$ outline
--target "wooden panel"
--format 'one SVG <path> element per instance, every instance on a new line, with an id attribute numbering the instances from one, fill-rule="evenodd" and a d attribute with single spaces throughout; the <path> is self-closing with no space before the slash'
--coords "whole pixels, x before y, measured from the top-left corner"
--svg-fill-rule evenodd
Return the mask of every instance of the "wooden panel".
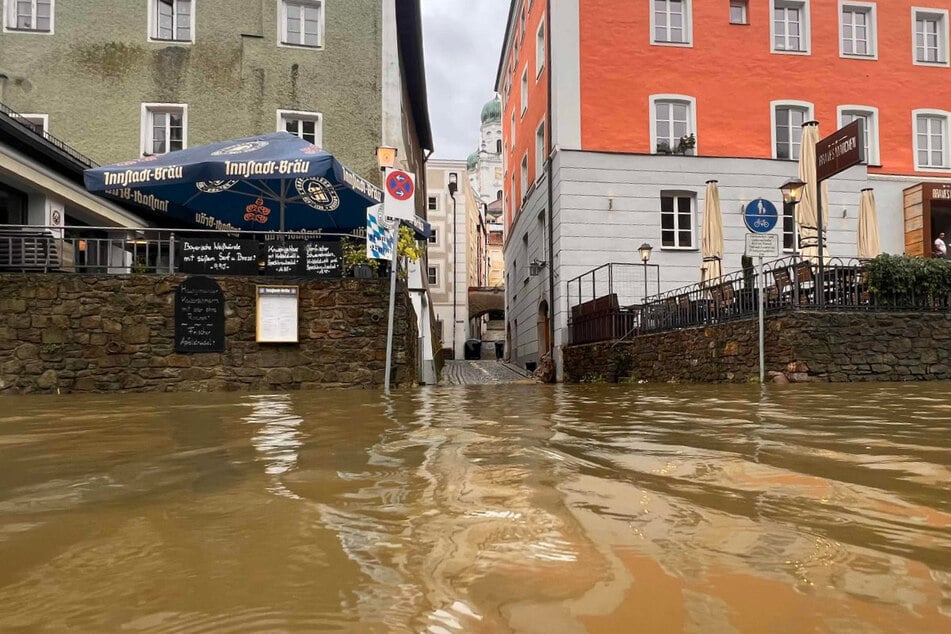
<path id="1" fill-rule="evenodd" d="M 925 242 L 927 238 L 925 228 L 925 206 L 923 202 L 923 188 L 921 184 L 903 191 L 903 196 L 905 239 L 905 254 L 914 256 L 923 257 L 930 254 L 930 250 L 925 250 Z"/>
<path id="2" fill-rule="evenodd" d="M 923 234 L 923 230 L 918 230 L 905 233 L 905 253 L 912 256 L 925 257 Z"/>
<path id="3" fill-rule="evenodd" d="M 906 218 L 905 225 L 905 232 L 923 229 L 923 215 L 919 215 L 914 217 Z"/>

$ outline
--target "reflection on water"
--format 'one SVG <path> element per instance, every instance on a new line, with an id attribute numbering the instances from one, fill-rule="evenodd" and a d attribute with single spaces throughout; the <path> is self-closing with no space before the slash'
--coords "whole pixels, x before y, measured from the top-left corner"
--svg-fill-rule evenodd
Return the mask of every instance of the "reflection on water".
<path id="1" fill-rule="evenodd" d="M 928 632 L 951 631 L 951 411 L 941 386 L 640 386 L 504 386 L 428 389 L 398 394 L 391 402 L 372 392 L 349 391 L 266 395 L 146 395 L 7 398 L 0 428 L 0 630 L 199 632 L 316 631 L 393 632 Z"/>

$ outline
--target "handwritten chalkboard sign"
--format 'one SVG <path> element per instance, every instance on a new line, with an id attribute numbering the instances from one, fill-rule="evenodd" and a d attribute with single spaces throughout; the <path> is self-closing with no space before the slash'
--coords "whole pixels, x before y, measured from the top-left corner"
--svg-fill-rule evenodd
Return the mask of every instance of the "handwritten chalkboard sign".
<path id="1" fill-rule="evenodd" d="M 175 302 L 175 317 L 174 334 L 175 350 L 180 353 L 223 352 L 225 348 L 225 305 L 223 293 L 217 282 L 207 277 L 197 276 L 188 278 L 176 289 Z"/>
<path id="2" fill-rule="evenodd" d="M 267 243 L 266 248 L 265 275 L 302 275 L 304 271 L 304 258 L 303 253 L 304 245 L 299 242 L 280 242 L 276 243 Z"/>
<path id="3" fill-rule="evenodd" d="M 184 273 L 214 275 L 258 275 L 259 242 L 252 240 L 244 240 L 221 238 L 212 240 L 194 239 L 188 238 L 177 243 L 180 256 L 179 270 Z"/>
<path id="4" fill-rule="evenodd" d="M 343 259 L 341 241 L 308 242 L 305 247 L 305 274 L 309 277 L 328 278 L 343 277 Z"/>

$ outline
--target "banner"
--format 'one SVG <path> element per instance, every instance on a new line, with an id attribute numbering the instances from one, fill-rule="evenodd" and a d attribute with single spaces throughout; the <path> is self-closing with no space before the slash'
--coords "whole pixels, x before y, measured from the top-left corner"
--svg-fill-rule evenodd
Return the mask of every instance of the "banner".
<path id="1" fill-rule="evenodd" d="M 388 228 L 381 222 L 383 215 L 383 205 L 375 205 L 367 208 L 367 226 L 366 235 L 367 257 L 373 259 L 392 260 L 397 222 L 393 221 L 393 228 Z"/>

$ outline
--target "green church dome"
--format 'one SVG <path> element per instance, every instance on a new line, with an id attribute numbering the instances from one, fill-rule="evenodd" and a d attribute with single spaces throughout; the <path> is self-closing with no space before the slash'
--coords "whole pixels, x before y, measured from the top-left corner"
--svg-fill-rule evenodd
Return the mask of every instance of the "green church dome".
<path id="1" fill-rule="evenodd" d="M 476 168 L 478 164 L 480 156 L 478 152 L 474 152 L 468 156 L 467 161 L 467 166 L 468 170 L 472 170 Z"/>
<path id="2" fill-rule="evenodd" d="M 501 122 L 501 118 L 502 114 L 500 100 L 497 98 L 489 102 L 483 107 L 481 115 L 481 120 L 483 124 L 493 122 Z"/>

